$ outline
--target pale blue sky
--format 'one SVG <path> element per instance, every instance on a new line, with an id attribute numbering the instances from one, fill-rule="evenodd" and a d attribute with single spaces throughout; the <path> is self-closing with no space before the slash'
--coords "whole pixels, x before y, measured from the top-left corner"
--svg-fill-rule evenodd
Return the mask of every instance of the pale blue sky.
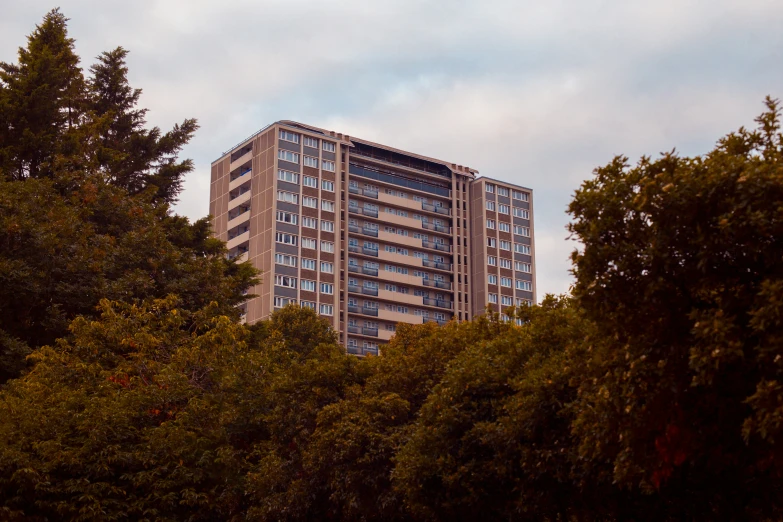
<path id="1" fill-rule="evenodd" d="M 208 213 L 209 165 L 224 150 L 273 120 L 293 119 L 476 168 L 485 175 L 534 188 L 539 296 L 567 291 L 570 281 L 568 254 L 576 245 L 567 241 L 565 208 L 579 183 L 618 153 L 633 159 L 676 148 L 686 155 L 707 152 L 720 136 L 743 125 L 752 125 L 766 94 L 783 98 L 783 2 L 779 0 L 641 1 L 373 1 L 278 0 L 233 2 L 180 1 L 62 1 L 58 5 L 71 20 L 69 29 L 86 68 L 100 52 L 121 45 L 130 50 L 129 63 L 132 84 L 143 89 L 142 104 L 150 109 L 149 122 L 165 129 L 189 116 L 198 118 L 202 128 L 184 153 L 196 161 L 176 211 L 195 219 Z M 52 4 L 35 0 L 0 0 L 0 61 L 15 61 L 17 48 Z"/>

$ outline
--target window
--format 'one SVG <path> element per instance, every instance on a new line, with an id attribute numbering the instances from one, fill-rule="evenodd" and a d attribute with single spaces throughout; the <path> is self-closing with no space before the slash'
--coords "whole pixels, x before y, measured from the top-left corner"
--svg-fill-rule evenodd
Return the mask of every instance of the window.
<path id="1" fill-rule="evenodd" d="M 509 214 L 509 206 L 504 204 L 499 204 L 498 207 L 498 211 L 501 213 L 505 214 Z"/>
<path id="2" fill-rule="evenodd" d="M 278 232 L 276 234 L 276 242 L 296 246 L 298 242 L 298 236 L 290 234 Z"/>
<path id="3" fill-rule="evenodd" d="M 304 156 L 303 159 L 303 165 L 307 167 L 318 168 L 318 158 L 308 156 Z"/>
<path id="4" fill-rule="evenodd" d="M 530 255 L 531 251 L 529 245 L 525 245 L 516 243 L 514 246 L 514 249 L 516 253 Z"/>
<path id="5" fill-rule="evenodd" d="M 281 129 L 279 135 L 280 139 L 286 141 L 292 142 L 295 143 L 299 143 L 299 135 L 285 130 Z"/>
<path id="6" fill-rule="evenodd" d="M 306 269 L 309 270 L 315 270 L 316 268 L 316 260 L 307 258 L 302 258 L 301 261 L 301 267 L 304 271 Z M 303 241 L 303 248 L 304 246 L 304 239 Z"/>
<path id="7" fill-rule="evenodd" d="M 516 290 L 532 291 L 532 283 L 529 281 L 525 281 L 517 280 L 516 283 Z"/>
<path id="8" fill-rule="evenodd" d="M 322 180 L 322 190 L 332 192 L 334 192 L 334 182 L 326 180 Z"/>
<path id="9" fill-rule="evenodd" d="M 396 325 L 391 323 L 386 323 L 385 325 L 385 329 L 388 331 L 395 332 L 396 330 Z"/>
<path id="10" fill-rule="evenodd" d="M 334 202 L 326 200 L 322 200 L 322 204 L 321 206 L 322 210 L 332 212 L 334 212 L 334 208 L 335 206 Z"/>
<path id="11" fill-rule="evenodd" d="M 495 211 L 495 203 L 491 201 L 487 201 L 486 204 L 486 209 L 490 211 Z"/>
<path id="12" fill-rule="evenodd" d="M 491 293 L 489 294 L 488 295 L 488 299 L 489 303 L 492 303 L 497 304 L 498 300 L 498 298 L 497 294 Z"/>
<path id="13" fill-rule="evenodd" d="M 500 196 L 508 197 L 509 193 L 508 189 L 507 188 L 499 187 L 498 185 L 497 190 L 497 194 Z"/>
<path id="14" fill-rule="evenodd" d="M 316 240 L 311 238 L 306 238 L 302 237 L 301 247 L 304 249 L 311 249 L 315 250 L 316 248 Z"/>
<path id="15" fill-rule="evenodd" d="M 522 262 L 515 262 L 515 269 L 521 272 L 530 273 L 532 268 L 530 263 Z"/>
<path id="16" fill-rule="evenodd" d="M 323 315 L 332 316 L 333 314 L 333 305 L 321 304 L 320 307 L 320 314 Z"/>
<path id="17" fill-rule="evenodd" d="M 324 273 L 333 273 L 334 271 L 333 264 L 334 263 L 322 261 L 320 265 L 320 271 Z"/>
<path id="18" fill-rule="evenodd" d="M 298 195 L 293 193 L 278 190 L 277 195 L 277 200 L 282 201 L 287 203 L 298 204 Z"/>
<path id="19" fill-rule="evenodd" d="M 303 186 L 314 188 L 318 188 L 318 178 L 310 176 L 304 176 L 303 179 Z"/>
<path id="20" fill-rule="evenodd" d="M 512 284 L 512 279 L 507 277 L 501 277 L 501 286 L 511 288 Z"/>
<path id="21" fill-rule="evenodd" d="M 488 277 L 488 284 L 496 285 L 497 283 L 497 276 L 495 275 L 489 274 Z"/>
<path id="22" fill-rule="evenodd" d="M 510 306 L 513 304 L 513 300 L 512 297 L 508 296 L 501 296 L 501 301 L 502 305 Z"/>
<path id="23" fill-rule="evenodd" d="M 292 172 L 280 169 L 278 172 L 278 180 L 296 184 L 300 183 L 299 182 L 299 174 Z"/>
<path id="24" fill-rule="evenodd" d="M 296 256 L 277 253 L 275 256 L 275 262 L 278 264 L 294 267 L 298 266 L 297 265 L 297 258 Z"/>
<path id="25" fill-rule="evenodd" d="M 289 304 L 295 304 L 296 300 L 292 298 L 280 297 L 275 297 L 274 302 L 274 306 L 278 308 L 281 308 L 288 305 Z"/>
<path id="26" fill-rule="evenodd" d="M 513 198 L 517 200 L 524 201 L 526 202 L 529 201 L 529 194 L 524 192 L 517 191 L 513 191 Z"/>
<path id="27" fill-rule="evenodd" d="M 495 220 L 489 219 L 487 219 L 486 224 L 487 228 L 490 229 L 495 229 Z"/>
<path id="28" fill-rule="evenodd" d="M 325 220 L 321 220 L 321 230 L 324 231 L 329 232 L 333 232 L 334 230 L 334 222 Z"/>
<path id="29" fill-rule="evenodd" d="M 298 217 L 297 214 L 289 213 L 290 212 L 277 211 L 277 221 L 278 221 L 295 225 L 297 224 Z"/>
<path id="30" fill-rule="evenodd" d="M 509 241 L 501 240 L 500 243 L 500 248 L 504 250 L 511 250 L 511 242 Z"/>
<path id="31" fill-rule="evenodd" d="M 529 227 L 521 227 L 521 235 L 524 237 L 530 237 L 530 231 Z"/>
<path id="32" fill-rule="evenodd" d="M 322 163 L 322 169 L 326 171 L 334 172 L 335 170 L 335 164 L 333 161 L 323 160 Z"/>
<path id="33" fill-rule="evenodd" d="M 496 266 L 497 264 L 497 258 L 494 256 L 488 256 L 487 259 L 487 264 L 491 266 Z"/>
<path id="34" fill-rule="evenodd" d="M 290 288 L 296 288 L 296 278 L 289 276 L 277 275 L 275 278 L 275 285 L 278 286 Z"/>
<path id="35" fill-rule="evenodd" d="M 333 284 L 329 283 L 321 283 L 320 286 L 321 293 L 326 294 L 333 294 Z"/>
<path id="36" fill-rule="evenodd" d="M 500 261 L 500 267 L 502 268 L 511 269 L 512 262 L 508 259 L 501 258 Z"/>
<path id="37" fill-rule="evenodd" d="M 510 232 L 510 224 L 508 223 L 500 222 L 498 228 L 501 232 Z"/>
<path id="38" fill-rule="evenodd" d="M 489 193 L 494 193 L 495 186 L 492 184 L 487 183 L 486 186 L 486 192 Z"/>
<path id="39" fill-rule="evenodd" d="M 282 160 L 298 164 L 299 162 L 299 154 L 289 151 L 280 149 L 278 156 L 279 160 Z"/>
<path id="40" fill-rule="evenodd" d="M 318 140 L 314 138 L 305 136 L 304 139 L 304 145 L 310 147 L 314 148 L 318 148 Z"/>
<path id="41" fill-rule="evenodd" d="M 302 279 L 300 288 L 304 291 L 310 291 L 315 292 L 316 288 L 316 282 L 312 280 L 308 280 Z"/>
<path id="42" fill-rule="evenodd" d="M 529 211 L 525 209 L 518 208 L 514 207 L 513 212 L 514 217 L 517 217 L 525 219 L 529 219 Z"/>
<path id="43" fill-rule="evenodd" d="M 327 241 L 321 241 L 321 250 L 322 252 L 333 253 L 334 251 L 334 243 Z"/>
<path id="44" fill-rule="evenodd" d="M 323 150 L 329 152 L 335 152 L 335 144 L 331 142 L 323 141 Z"/>
<path id="45" fill-rule="evenodd" d="M 301 306 L 304 308 L 308 308 L 314 310 L 316 309 L 316 304 L 315 302 L 307 301 L 301 301 Z"/>
<path id="46" fill-rule="evenodd" d="M 487 238 L 487 246 L 492 248 L 496 247 L 496 239 L 494 238 Z"/>
<path id="47" fill-rule="evenodd" d="M 318 201 L 316 197 L 303 196 L 302 201 L 302 205 L 306 207 L 313 208 L 317 208 L 317 203 Z"/>
<path id="48" fill-rule="evenodd" d="M 303 216 L 302 219 L 302 226 L 308 228 L 314 229 L 317 228 L 317 219 L 310 217 Z"/>

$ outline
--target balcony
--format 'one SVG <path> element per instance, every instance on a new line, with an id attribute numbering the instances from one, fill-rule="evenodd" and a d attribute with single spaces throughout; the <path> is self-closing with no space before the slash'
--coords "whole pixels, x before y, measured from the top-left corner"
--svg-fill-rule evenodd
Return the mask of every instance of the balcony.
<path id="1" fill-rule="evenodd" d="M 351 272 L 357 272 L 357 274 L 360 270 L 358 266 L 356 265 L 350 265 L 349 263 L 348 267 L 348 271 Z"/>
<path id="2" fill-rule="evenodd" d="M 362 247 L 362 252 L 364 255 L 375 256 L 373 257 L 378 257 L 378 251 L 379 250 L 366 247 Z"/>
<path id="3" fill-rule="evenodd" d="M 349 224 L 348 228 L 349 232 L 354 233 L 358 233 L 360 232 L 360 228 L 358 226 Z"/>
<path id="4" fill-rule="evenodd" d="M 451 246 L 444 243 L 433 242 L 425 240 L 422 240 L 422 246 L 426 248 L 434 249 L 440 251 L 450 253 L 452 250 Z"/>
<path id="5" fill-rule="evenodd" d="M 348 251 L 352 253 L 359 253 L 360 251 L 360 247 L 357 245 L 350 245 L 349 243 L 348 247 Z"/>
<path id="6" fill-rule="evenodd" d="M 449 234 L 451 233 L 451 227 L 444 226 L 422 221 L 421 224 L 422 228 L 429 230 L 432 230 L 438 232 Z"/>
<path id="7" fill-rule="evenodd" d="M 442 308 L 452 309 L 453 303 L 450 301 L 441 300 L 423 297 L 423 303 L 424 305 L 441 307 Z"/>
<path id="8" fill-rule="evenodd" d="M 364 267 L 362 267 L 362 273 L 366 275 L 374 276 L 378 277 L 378 269 L 374 268 Z"/>
<path id="9" fill-rule="evenodd" d="M 353 305 L 349 304 L 347 307 L 349 313 L 358 313 L 359 311 L 359 309 L 357 305 Z"/>
<path id="10" fill-rule="evenodd" d="M 450 216 L 451 214 L 450 209 L 422 202 L 421 207 L 422 205 L 422 210 L 439 213 L 440 214 Z"/>
<path id="11" fill-rule="evenodd" d="M 248 169 L 231 178 L 229 185 L 229 190 L 232 190 L 241 185 L 246 181 L 247 181 L 251 178 L 247 177 L 252 171 L 251 169 Z"/>
<path id="12" fill-rule="evenodd" d="M 228 206 L 228 210 L 230 211 L 243 203 L 248 202 L 251 198 L 251 192 L 249 188 L 248 190 L 230 199 Z"/>
<path id="13" fill-rule="evenodd" d="M 348 325 L 347 329 L 348 333 L 359 334 L 360 332 L 360 327 L 355 325 Z"/>
<path id="14" fill-rule="evenodd" d="M 350 344 L 347 348 L 347 353 L 353 355 L 361 355 L 361 351 L 359 347 L 355 346 L 350 346 Z"/>
<path id="15" fill-rule="evenodd" d="M 363 214 L 367 216 L 377 218 L 378 216 L 378 210 L 367 208 L 366 207 L 361 210 L 363 210 Z"/>
<path id="16" fill-rule="evenodd" d="M 349 284 L 348 286 L 348 290 L 349 292 L 358 293 L 360 292 L 360 287 L 357 285 L 353 285 Z"/>
<path id="17" fill-rule="evenodd" d="M 230 162 L 229 171 L 230 172 L 234 170 L 250 160 L 252 157 L 252 147 L 247 147 L 246 152 L 245 150 L 243 154 L 240 150 L 240 155 L 234 159 L 234 155 L 232 155 L 232 161 Z"/>
<path id="18" fill-rule="evenodd" d="M 239 245 L 248 241 L 249 239 L 249 230 L 237 235 L 226 243 L 226 248 L 230 250 Z"/>
<path id="19" fill-rule="evenodd" d="M 378 330 L 377 328 L 367 327 L 362 327 L 362 335 L 377 337 L 378 337 Z"/>
<path id="20" fill-rule="evenodd" d="M 361 313 L 365 315 L 377 317 L 378 315 L 378 309 L 376 308 L 371 308 L 363 307 Z"/>
<path id="21" fill-rule="evenodd" d="M 369 198 L 378 199 L 378 193 L 376 190 L 368 189 L 362 189 L 358 187 L 353 186 L 349 186 L 348 190 L 350 194 L 362 195 Z"/>
<path id="22" fill-rule="evenodd" d="M 422 282 L 424 286 L 432 287 L 447 290 L 452 290 L 452 284 L 448 282 L 432 280 L 427 279 L 423 279 Z"/>
<path id="23" fill-rule="evenodd" d="M 422 264 L 427 267 L 434 268 L 442 270 L 451 271 L 452 269 L 452 264 L 448 263 L 444 263 L 432 261 L 428 259 L 422 259 Z"/>
<path id="24" fill-rule="evenodd" d="M 363 227 L 362 232 L 365 235 L 378 238 L 378 229 L 374 229 L 366 227 Z"/>
<path id="25" fill-rule="evenodd" d="M 442 326 L 448 323 L 448 321 L 446 320 L 429 318 L 425 318 L 423 323 L 436 323 Z"/>
<path id="26" fill-rule="evenodd" d="M 362 294 L 374 296 L 378 296 L 378 288 L 373 288 L 365 286 L 363 286 L 362 289 Z"/>

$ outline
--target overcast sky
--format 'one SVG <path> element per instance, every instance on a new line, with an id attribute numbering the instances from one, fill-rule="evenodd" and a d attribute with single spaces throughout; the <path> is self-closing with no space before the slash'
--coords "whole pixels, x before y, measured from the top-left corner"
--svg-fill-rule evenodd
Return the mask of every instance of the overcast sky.
<path id="1" fill-rule="evenodd" d="M 325 0 L 205 1 L 198 0 L 132 1 L 62 1 L 58 5 L 71 20 L 69 28 L 85 68 L 100 52 L 120 45 L 130 50 L 129 63 L 131 84 L 143 89 L 142 105 L 150 109 L 149 122 L 165 129 L 188 117 L 198 118 L 201 128 L 184 153 L 195 160 L 197 170 L 188 177 L 177 211 L 194 219 L 208 214 L 209 164 L 224 151 L 273 120 L 292 119 L 478 169 L 483 175 L 534 188 L 538 294 L 567 292 L 571 281 L 565 210 L 574 190 L 599 166 L 621 153 L 633 160 L 676 147 L 683 155 L 706 153 L 719 137 L 740 126 L 752 124 L 766 94 L 783 98 L 783 0 L 531 1 L 329 1 Z M 16 50 L 55 2 L 0 0 L 0 61 L 16 61 Z"/>

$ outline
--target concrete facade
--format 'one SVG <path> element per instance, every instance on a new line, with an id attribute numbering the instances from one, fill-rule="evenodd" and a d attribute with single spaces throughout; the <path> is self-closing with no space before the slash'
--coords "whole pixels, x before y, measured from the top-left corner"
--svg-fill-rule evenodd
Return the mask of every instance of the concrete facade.
<path id="1" fill-rule="evenodd" d="M 244 319 L 250 323 L 267 318 L 273 310 L 291 302 L 310 307 L 330 320 L 349 353 L 360 355 L 375 354 L 391 338 L 399 322 L 418 324 L 429 321 L 466 320 L 484 312 L 487 305 L 501 313 L 507 308 L 536 301 L 534 232 L 532 189 L 478 176 L 476 170 L 292 121 L 281 121 L 268 126 L 224 154 L 211 165 L 210 206 L 214 235 L 228 244 L 229 256 L 249 261 L 262 271 L 262 283 L 250 291 L 257 296 L 243 305 Z"/>

